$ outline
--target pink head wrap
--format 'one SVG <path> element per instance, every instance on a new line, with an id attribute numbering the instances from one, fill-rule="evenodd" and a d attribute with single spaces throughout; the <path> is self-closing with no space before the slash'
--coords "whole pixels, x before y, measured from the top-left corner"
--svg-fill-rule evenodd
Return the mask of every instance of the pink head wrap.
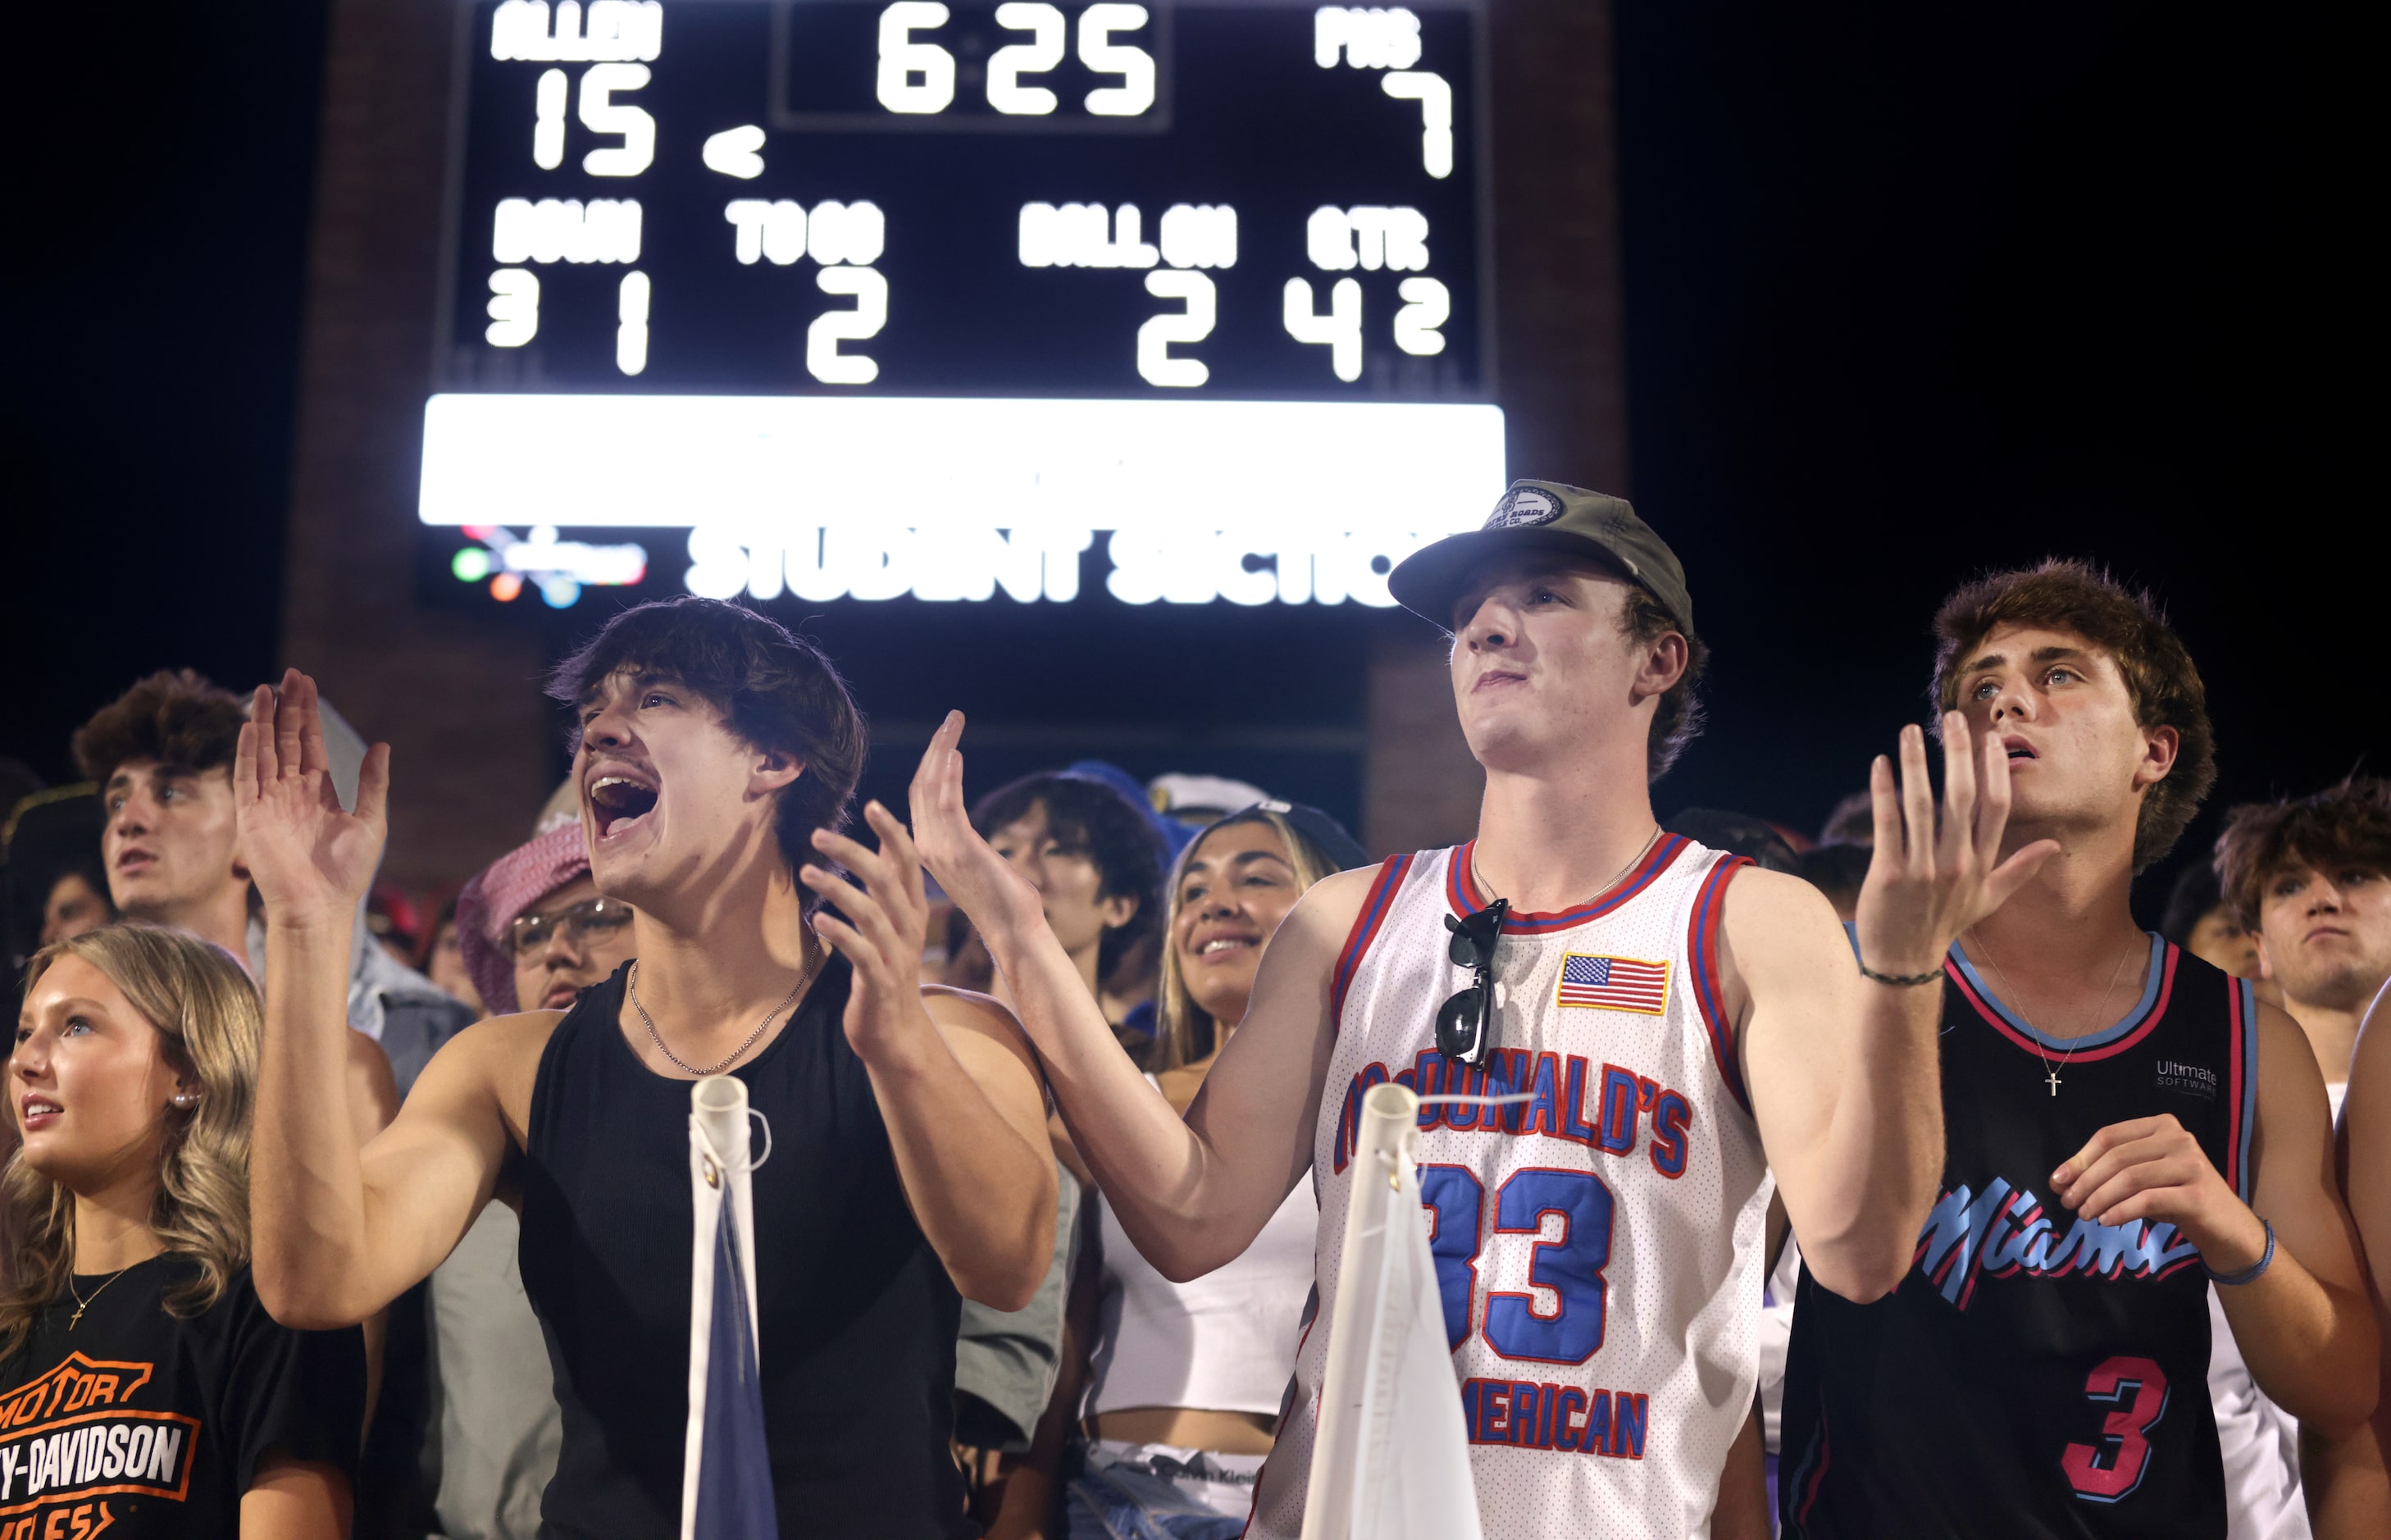
<path id="1" fill-rule="evenodd" d="M 538 836 L 505 855 L 469 881 L 459 894 L 456 912 L 460 959 L 481 994 L 486 1015 L 507 1015 L 521 1008 L 516 996 L 513 961 L 501 944 L 513 918 L 590 869 L 582 825 L 576 821 Z"/>

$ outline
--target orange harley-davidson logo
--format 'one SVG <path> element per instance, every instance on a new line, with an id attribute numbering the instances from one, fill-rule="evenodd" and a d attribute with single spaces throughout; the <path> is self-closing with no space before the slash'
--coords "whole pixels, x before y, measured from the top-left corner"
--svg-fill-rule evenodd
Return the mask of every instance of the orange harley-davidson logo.
<path id="1" fill-rule="evenodd" d="M 113 1526 L 110 1496 L 137 1495 L 180 1502 L 187 1497 L 200 1421 L 187 1415 L 128 1404 L 154 1378 L 154 1364 L 93 1360 L 78 1351 L 44 1375 L 0 1398 L 0 1540 L 48 1540 L 52 1534 L 82 1540 Z"/>

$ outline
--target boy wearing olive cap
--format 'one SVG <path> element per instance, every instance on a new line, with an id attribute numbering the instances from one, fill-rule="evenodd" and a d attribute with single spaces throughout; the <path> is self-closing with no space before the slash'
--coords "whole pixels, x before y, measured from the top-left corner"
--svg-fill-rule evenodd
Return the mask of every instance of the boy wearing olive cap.
<path id="1" fill-rule="evenodd" d="M 1567 1532 L 1674 1536 L 1704 1531 L 1754 1383 L 1761 1228 L 1773 1170 L 1821 1285 L 1861 1301 L 1897 1283 L 1935 1189 L 1942 1142 L 1930 980 L 1951 937 L 1996 906 L 2049 855 L 2045 843 L 1995 864 L 2008 806 L 2006 761 L 1982 756 L 1958 716 L 1945 722 L 1947 784 L 1939 835 L 1919 729 L 1872 771 L 1878 843 L 1858 913 L 1859 972 L 1831 910 L 1815 889 L 1660 830 L 1648 790 L 1693 731 L 1700 650 L 1682 564 L 1622 499 L 1546 482 L 1519 482 L 1480 528 L 1426 547 L 1389 576 L 1397 601 L 1452 634 L 1451 679 L 1464 735 L 1487 775 L 1477 839 L 1327 878 L 1283 923 L 1263 963 L 1249 1013 L 1183 1123 L 1118 1053 L 1021 887 L 961 818 L 959 718 L 950 718 L 926 754 L 912 798 L 924 859 L 979 926 L 1014 988 L 1066 1119 L 1140 1250 L 1170 1278 L 1197 1276 L 1238 1256 L 1307 1169 L 1321 1197 L 1317 1312 L 1333 1312 L 1362 1092 L 1392 1078 L 1426 1094 L 1525 1095 L 1524 1103 L 1424 1107 L 1416 1148 L 1483 1533 L 1493 1540 Z M 1309 1332 L 1248 1534 L 1291 1538 L 1300 1533 L 1329 1333 Z"/>

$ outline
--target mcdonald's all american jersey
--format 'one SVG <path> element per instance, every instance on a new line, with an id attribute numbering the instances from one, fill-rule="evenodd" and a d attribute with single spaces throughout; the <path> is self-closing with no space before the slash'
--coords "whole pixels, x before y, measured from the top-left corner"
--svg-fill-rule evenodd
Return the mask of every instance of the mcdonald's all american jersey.
<path id="1" fill-rule="evenodd" d="M 1313 1176 L 1322 1216 L 1314 1302 L 1275 1447 L 1260 1477 L 1249 1536 L 1294 1540 L 1301 1528 L 1364 1092 L 1391 1080 L 1429 1094 L 1529 1095 L 1507 1106 L 1423 1106 L 1415 1157 L 1486 1540 L 1635 1540 L 1706 1535 L 1722 1463 L 1750 1408 L 1756 1379 L 1763 1221 L 1772 1184 L 1740 1081 L 1717 981 L 1718 930 L 1728 882 L 1745 861 L 1666 833 L 1609 892 L 1562 912 L 1507 914 L 1493 962 L 1497 989 L 1486 1068 L 1473 1072 L 1444 1059 L 1433 1043 L 1437 1009 L 1473 977 L 1450 960 L 1444 918 L 1478 912 L 1491 900 L 1471 875 L 1472 846 L 1389 859 L 1372 886 L 1333 976 L 1336 1036 L 1315 1140 Z"/>

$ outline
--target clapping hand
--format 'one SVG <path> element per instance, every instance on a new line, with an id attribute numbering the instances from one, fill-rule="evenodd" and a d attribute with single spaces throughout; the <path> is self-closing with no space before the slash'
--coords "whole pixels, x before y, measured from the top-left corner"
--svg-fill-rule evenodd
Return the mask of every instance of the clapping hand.
<path id="1" fill-rule="evenodd" d="M 963 909 L 984 938 L 991 940 L 1022 935 L 1044 924 L 1042 901 L 1034 888 L 986 842 L 970 822 L 963 793 L 963 758 L 958 746 L 964 723 L 963 713 L 954 711 L 941 724 L 924 753 L 909 794 L 919 856 L 948 896 Z"/>
<path id="2" fill-rule="evenodd" d="M 2040 840 L 1999 860 L 2011 796 L 2007 753 L 1997 735 L 1973 736 L 1964 716 L 1953 711 L 1944 718 L 1945 792 L 1939 830 L 1928 771 L 1923 731 L 1912 725 L 1901 734 L 1899 785 L 1891 761 L 1880 756 L 1870 769 L 1876 844 L 1857 904 L 1856 929 L 1862 964 L 1876 973 L 1903 977 L 1938 972 L 1949 946 L 1962 932 L 1994 912 L 2037 872 L 2060 848 L 2055 840 Z"/>
<path id="3" fill-rule="evenodd" d="M 839 913 L 816 912 L 813 923 L 816 933 L 850 961 L 854 981 L 843 1018 L 850 1045 L 870 1063 L 874 1049 L 887 1045 L 910 1029 L 932 1029 L 921 995 L 920 961 L 925 939 L 928 909 L 919 860 L 905 826 L 877 800 L 866 804 L 863 818 L 881 840 L 877 850 L 824 828 L 811 836 L 815 848 L 854 874 L 851 879 L 817 864 L 801 867 L 798 880 L 837 908 Z"/>
<path id="4" fill-rule="evenodd" d="M 330 922 L 343 928 L 370 885 L 385 843 L 390 751 L 386 743 L 372 745 L 362 763 L 355 809 L 344 811 L 332 783 L 315 681 L 293 668 L 286 672 L 279 692 L 261 684 L 255 692 L 236 748 L 233 782 L 240 855 L 264 901 L 268 925 L 303 925 Z"/>

